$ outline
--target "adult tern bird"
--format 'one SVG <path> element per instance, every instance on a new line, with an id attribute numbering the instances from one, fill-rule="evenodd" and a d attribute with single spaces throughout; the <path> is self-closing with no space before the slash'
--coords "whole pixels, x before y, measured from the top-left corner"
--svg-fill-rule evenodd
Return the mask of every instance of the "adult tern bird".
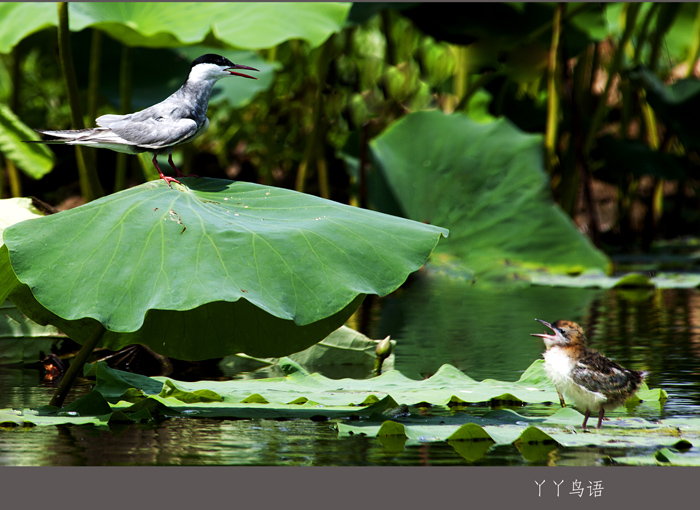
<path id="1" fill-rule="evenodd" d="M 158 165 L 157 158 L 158 154 L 168 154 L 168 162 L 178 176 L 183 176 L 172 160 L 172 152 L 174 147 L 192 140 L 203 133 L 209 126 L 209 121 L 206 115 L 210 96 L 214 85 L 219 79 L 229 76 L 238 76 L 254 79 L 258 78 L 234 71 L 239 70 L 259 71 L 249 66 L 235 64 L 226 58 L 215 54 L 204 54 L 193 61 L 186 81 L 179 89 L 163 101 L 138 112 L 124 115 L 104 115 L 96 119 L 98 128 L 74 130 L 35 130 L 40 133 L 53 137 L 53 139 L 39 141 L 39 143 L 81 145 L 89 147 L 110 149 L 114 151 L 131 154 L 149 152 L 153 154 L 153 163 L 160 175 L 170 186 L 170 182 L 179 182 L 174 178 L 165 176 Z"/>

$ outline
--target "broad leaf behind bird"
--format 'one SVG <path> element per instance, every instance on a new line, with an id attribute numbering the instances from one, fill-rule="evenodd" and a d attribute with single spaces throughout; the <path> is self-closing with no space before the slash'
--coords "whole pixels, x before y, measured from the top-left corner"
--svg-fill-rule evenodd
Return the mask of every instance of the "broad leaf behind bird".
<path id="1" fill-rule="evenodd" d="M 178 176 L 183 176 L 172 160 L 172 152 L 174 147 L 191 141 L 202 134 L 209 127 L 209 121 L 206 115 L 213 86 L 219 79 L 230 76 L 238 76 L 254 79 L 258 78 L 234 71 L 237 69 L 259 71 L 249 66 L 235 64 L 224 57 L 214 54 L 207 54 L 199 57 L 192 62 L 186 81 L 179 89 L 163 101 L 138 112 L 124 115 L 104 115 L 96 119 L 97 128 L 76 130 L 35 130 L 41 133 L 55 138 L 36 142 L 38 143 L 81 145 L 97 148 L 105 148 L 118 152 L 133 154 L 148 152 L 153 154 L 153 163 L 162 178 L 170 185 L 170 181 L 180 183 L 174 178 L 165 176 L 158 165 L 157 158 L 158 154 L 168 154 L 168 162 Z"/>

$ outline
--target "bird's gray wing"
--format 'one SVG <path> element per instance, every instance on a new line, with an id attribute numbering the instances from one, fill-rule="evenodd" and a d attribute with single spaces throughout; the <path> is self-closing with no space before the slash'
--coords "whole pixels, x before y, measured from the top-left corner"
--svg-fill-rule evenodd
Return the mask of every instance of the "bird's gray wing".
<path id="1" fill-rule="evenodd" d="M 95 121 L 98 126 L 108 128 L 110 127 L 110 125 L 121 121 L 126 120 L 132 116 L 132 114 L 122 115 L 107 114 L 99 117 Z"/>
<path id="2" fill-rule="evenodd" d="M 153 148 L 169 147 L 184 142 L 197 134 L 198 126 L 194 120 L 189 118 L 178 118 L 177 116 L 161 115 L 152 116 L 131 114 L 128 118 L 111 121 L 109 123 L 109 129 L 121 138 L 140 147 Z"/>

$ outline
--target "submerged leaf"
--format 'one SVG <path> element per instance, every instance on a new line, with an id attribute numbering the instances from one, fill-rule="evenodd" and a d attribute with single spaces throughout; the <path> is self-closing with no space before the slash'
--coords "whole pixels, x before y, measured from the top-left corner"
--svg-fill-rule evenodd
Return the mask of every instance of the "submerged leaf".
<path id="1" fill-rule="evenodd" d="M 385 421 L 380 427 L 377 433 L 378 436 L 397 436 L 406 437 L 405 427 L 401 424 L 393 421 Z"/>
<path id="2" fill-rule="evenodd" d="M 558 448 L 558 443 L 550 436 L 536 427 L 531 426 L 527 428 L 513 444 L 517 447 L 525 459 L 532 462 L 546 459 L 550 452 Z"/>
<path id="3" fill-rule="evenodd" d="M 171 380 L 166 380 L 160 393 L 159 396 L 163 398 L 173 398 L 186 403 L 222 402 L 223 398 L 215 392 L 207 389 L 203 389 L 192 391 L 187 391 L 180 388 Z"/>
<path id="4" fill-rule="evenodd" d="M 515 442 L 516 445 L 520 444 L 535 443 L 556 442 L 553 438 L 541 430 L 534 426 L 530 426 L 522 432 L 520 436 Z"/>
<path id="5" fill-rule="evenodd" d="M 486 440 L 494 442 L 490 435 L 485 431 L 483 427 L 473 423 L 467 423 L 461 427 L 447 438 L 448 441 L 473 441 Z"/>
<path id="6" fill-rule="evenodd" d="M 256 393 L 249 396 L 242 400 L 241 399 L 241 403 L 263 404 L 268 404 L 269 402 L 263 397 L 260 394 Z"/>

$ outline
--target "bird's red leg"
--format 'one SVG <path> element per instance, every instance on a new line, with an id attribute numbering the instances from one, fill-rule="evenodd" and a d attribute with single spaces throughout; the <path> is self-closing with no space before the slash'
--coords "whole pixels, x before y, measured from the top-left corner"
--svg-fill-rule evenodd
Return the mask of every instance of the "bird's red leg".
<path id="1" fill-rule="evenodd" d="M 174 178 L 166 176 L 163 173 L 159 167 L 157 161 L 157 156 L 155 153 L 152 161 L 154 165 L 158 171 L 161 179 L 165 180 L 169 187 L 171 187 L 171 182 L 175 182 L 179 184 L 181 184 L 179 181 Z"/>
<path id="2" fill-rule="evenodd" d="M 590 416 L 590 409 L 586 409 L 586 411 L 582 427 L 584 431 L 585 430 L 586 430 L 587 419 L 588 420 Z"/>
<path id="3" fill-rule="evenodd" d="M 190 174 L 187 175 L 183 175 L 175 165 L 172 159 L 172 154 L 169 154 L 168 162 L 172 168 L 176 171 L 176 175 L 179 177 L 199 177 L 198 175 Z"/>
<path id="4" fill-rule="evenodd" d="M 604 408 L 601 407 L 599 414 L 597 428 L 600 429 L 604 414 Z"/>

